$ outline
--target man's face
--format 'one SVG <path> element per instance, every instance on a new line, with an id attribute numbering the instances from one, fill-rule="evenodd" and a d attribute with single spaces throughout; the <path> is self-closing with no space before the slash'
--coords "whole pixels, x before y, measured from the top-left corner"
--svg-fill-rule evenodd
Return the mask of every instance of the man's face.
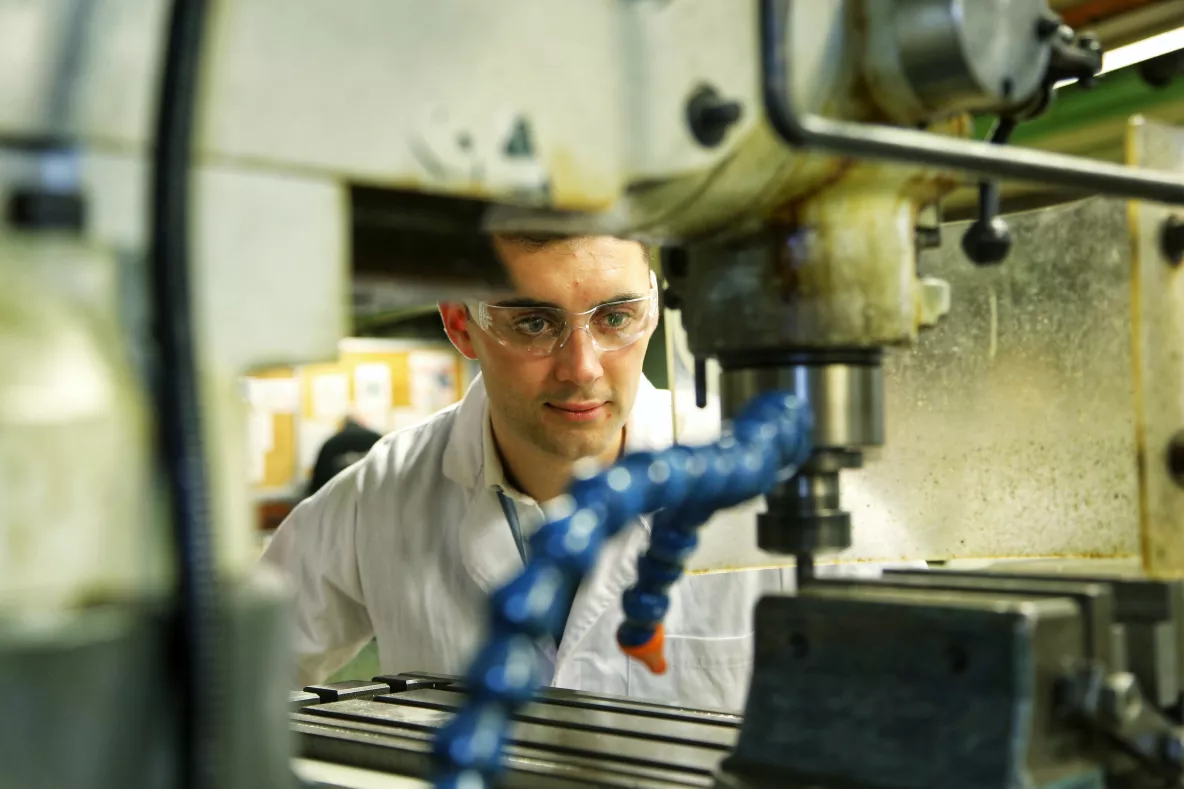
<path id="1" fill-rule="evenodd" d="M 552 455 L 571 462 L 585 457 L 600 457 L 614 448 L 635 401 L 646 349 L 656 321 L 632 345 L 616 350 L 598 350 L 589 331 L 576 330 L 549 355 L 532 355 L 521 348 L 499 342 L 466 313 L 463 304 L 442 306 L 446 328 L 460 351 L 479 361 L 496 427 Z M 609 237 L 590 237 L 553 242 L 538 249 L 499 239 L 496 245 L 516 290 L 516 298 L 499 303 L 550 305 L 578 314 L 608 303 L 651 294 L 650 270 L 642 245 Z"/>

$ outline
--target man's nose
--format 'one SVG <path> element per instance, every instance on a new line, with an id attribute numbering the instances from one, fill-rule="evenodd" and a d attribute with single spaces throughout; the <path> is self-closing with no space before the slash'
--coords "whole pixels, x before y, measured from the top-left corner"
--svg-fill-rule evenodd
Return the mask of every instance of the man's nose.
<path id="1" fill-rule="evenodd" d="M 581 327 L 573 330 L 564 345 L 556 351 L 556 375 L 558 379 L 584 385 L 595 381 L 604 375 L 600 360 L 600 351 L 596 348 L 590 333 L 586 328 Z"/>

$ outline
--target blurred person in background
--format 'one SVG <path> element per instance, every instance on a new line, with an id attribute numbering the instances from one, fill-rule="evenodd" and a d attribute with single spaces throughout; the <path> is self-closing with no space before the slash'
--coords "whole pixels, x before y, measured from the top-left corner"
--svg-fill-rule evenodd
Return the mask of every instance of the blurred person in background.
<path id="1" fill-rule="evenodd" d="M 362 459 L 381 438 L 380 434 L 363 425 L 354 415 L 349 415 L 344 418 L 341 428 L 321 446 L 316 459 L 307 491 L 305 496 L 312 496 L 345 469 Z"/>

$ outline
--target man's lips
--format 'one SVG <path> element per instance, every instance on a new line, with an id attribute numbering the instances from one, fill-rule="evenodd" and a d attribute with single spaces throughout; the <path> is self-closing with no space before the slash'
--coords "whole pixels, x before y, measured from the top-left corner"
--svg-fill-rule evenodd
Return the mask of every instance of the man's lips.
<path id="1" fill-rule="evenodd" d="M 578 402 L 546 403 L 547 408 L 562 419 L 571 422 L 589 422 L 597 420 L 606 413 L 607 401 L 592 401 L 588 402 Z"/>
<path id="2" fill-rule="evenodd" d="M 575 412 L 580 412 L 591 411 L 604 405 L 606 401 L 591 401 L 593 402 L 575 403 L 547 403 L 551 406 L 560 410 Z"/>

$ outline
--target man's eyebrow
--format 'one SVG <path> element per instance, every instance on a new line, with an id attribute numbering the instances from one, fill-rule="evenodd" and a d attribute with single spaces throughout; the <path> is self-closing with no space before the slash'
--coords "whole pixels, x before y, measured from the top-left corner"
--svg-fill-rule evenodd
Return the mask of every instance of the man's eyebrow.
<path id="1" fill-rule="evenodd" d="M 545 308 L 564 309 L 555 303 L 526 297 L 517 297 L 496 302 L 493 306 L 523 308 Z M 645 298 L 648 294 L 633 292 L 626 292 L 614 296 L 598 303 L 588 309 L 596 309 L 603 306 L 620 302 Z"/>
<path id="2" fill-rule="evenodd" d="M 550 308 L 561 309 L 558 304 L 526 297 L 517 297 L 496 302 L 493 306 L 504 307 L 531 308 Z"/>
<path id="3" fill-rule="evenodd" d="M 598 308 L 604 306 L 620 302 L 640 299 L 645 297 L 649 294 L 643 293 L 629 292 L 618 294 L 611 298 L 600 302 L 593 308 Z"/>

